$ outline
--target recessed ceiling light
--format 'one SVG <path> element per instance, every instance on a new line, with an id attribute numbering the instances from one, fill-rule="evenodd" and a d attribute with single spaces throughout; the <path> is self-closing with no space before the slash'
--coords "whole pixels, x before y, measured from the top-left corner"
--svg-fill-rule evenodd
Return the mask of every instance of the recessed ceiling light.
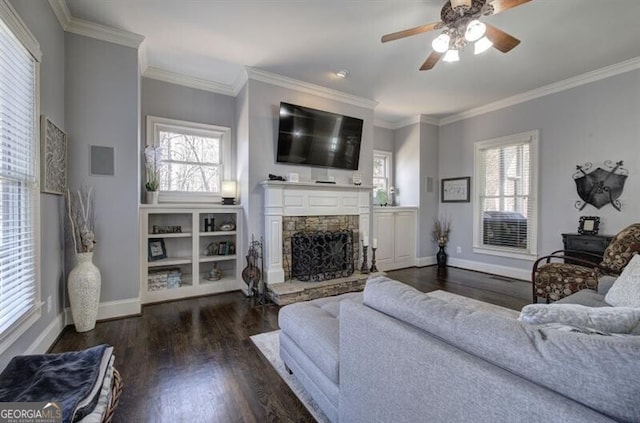
<path id="1" fill-rule="evenodd" d="M 336 72 L 335 73 L 336 76 L 341 78 L 345 78 L 349 75 L 349 71 L 345 69 L 343 69 Z"/>

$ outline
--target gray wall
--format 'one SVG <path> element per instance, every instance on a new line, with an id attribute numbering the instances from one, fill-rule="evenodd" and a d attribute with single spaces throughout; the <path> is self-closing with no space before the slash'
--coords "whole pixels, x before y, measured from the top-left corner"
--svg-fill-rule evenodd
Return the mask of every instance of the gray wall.
<path id="1" fill-rule="evenodd" d="M 0 369 L 4 368 L 9 360 L 15 355 L 24 353 L 45 330 L 62 312 L 65 285 L 64 268 L 64 241 L 62 227 L 64 217 L 63 206 L 63 197 L 49 194 L 40 194 L 41 254 L 41 298 L 45 303 L 41 310 L 43 316 L 6 351 L 0 357 Z M 40 69 L 40 113 L 47 116 L 64 131 L 65 125 L 64 92 L 65 88 L 64 71 L 65 67 L 64 58 L 65 53 L 64 34 L 56 18 L 47 2 L 30 2 L 11 0 L 12 5 L 38 41 L 43 54 Z M 52 297 L 52 310 L 48 313 L 46 303 L 48 297 Z"/>
<path id="2" fill-rule="evenodd" d="M 396 204 L 402 206 L 418 206 L 420 201 L 420 124 L 413 124 L 397 129 L 395 133 L 394 170 L 394 183 L 397 188 L 396 200 Z"/>
<path id="3" fill-rule="evenodd" d="M 94 39 L 67 33 L 65 37 L 66 43 L 66 124 L 69 140 L 69 186 L 76 189 L 83 184 L 92 186 L 95 193 L 96 221 L 96 244 L 93 261 L 100 268 L 102 277 L 101 302 L 137 298 L 139 293 L 138 237 L 139 169 L 139 87 L 138 54 L 136 49 L 113 44 Z M 109 146 L 115 148 L 115 176 L 89 176 L 89 145 Z M 68 251 L 68 261 L 73 255 L 73 251 Z"/>
<path id="4" fill-rule="evenodd" d="M 540 130 L 539 203 L 539 253 L 543 254 L 562 247 L 560 233 L 577 231 L 579 215 L 599 216 L 601 220 L 601 233 L 614 234 L 627 225 L 637 221 L 640 214 L 639 144 L 640 132 L 640 70 L 630 72 L 550 95 L 500 110 L 460 121 L 441 127 L 439 135 L 439 160 L 440 178 L 472 175 L 474 142 L 531 130 Z M 589 162 L 600 165 L 606 160 L 623 161 L 630 174 L 622 196 L 622 211 L 618 212 L 609 205 L 598 210 L 589 205 L 581 212 L 573 206 L 578 198 L 572 176 L 576 166 Z M 472 253 L 472 203 L 440 204 L 440 212 L 450 214 L 454 220 L 449 251 L 451 257 L 529 270 L 532 262 Z M 461 255 L 455 254 L 455 246 L 461 246 L 463 251 Z"/>
<path id="5" fill-rule="evenodd" d="M 263 234 L 264 219 L 263 212 L 263 189 L 260 182 L 268 178 L 269 173 L 284 175 L 291 172 L 299 173 L 300 180 L 310 180 L 312 176 L 312 167 L 277 164 L 275 158 L 279 117 L 279 103 L 283 101 L 304 106 L 359 118 L 364 120 L 359 166 L 359 170 L 364 181 L 372 181 L 373 153 L 373 110 L 324 98 L 250 79 L 247 84 L 248 100 L 248 138 L 249 142 L 248 161 L 248 181 L 245 207 L 248 211 L 248 224 L 245 239 L 253 234 L 258 238 Z M 327 169 L 328 176 L 334 176 L 337 183 L 349 183 L 353 171 L 334 169 Z"/>
<path id="6" fill-rule="evenodd" d="M 146 119 L 148 115 L 160 117 L 232 128 L 231 139 L 231 163 L 225 164 L 231 168 L 231 175 L 235 175 L 236 150 L 235 133 L 235 97 L 200 90 L 147 78 L 141 78 L 141 138 L 140 142 L 142 150 L 147 142 L 146 135 Z M 142 170 L 141 175 L 141 190 L 144 195 L 143 184 L 145 176 Z M 139 163 L 143 166 L 142 156 Z"/>
<path id="7" fill-rule="evenodd" d="M 393 152 L 394 150 L 394 131 L 390 129 L 375 126 L 374 129 L 373 137 L 374 143 L 374 149 L 379 150 Z"/>
<path id="8" fill-rule="evenodd" d="M 438 215 L 439 198 L 438 181 L 439 166 L 438 161 L 439 140 L 438 136 L 439 128 L 432 124 L 420 123 L 420 146 L 419 201 L 418 222 L 417 234 L 418 244 L 417 258 L 423 258 L 433 256 L 436 251 L 435 243 L 432 238 L 433 224 L 434 220 Z M 427 178 L 431 178 L 431 187 L 428 186 Z"/>

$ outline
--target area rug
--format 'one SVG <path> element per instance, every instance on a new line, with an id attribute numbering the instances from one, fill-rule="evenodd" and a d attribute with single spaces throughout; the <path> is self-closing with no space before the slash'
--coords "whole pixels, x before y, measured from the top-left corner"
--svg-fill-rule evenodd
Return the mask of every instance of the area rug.
<path id="1" fill-rule="evenodd" d="M 312 415 L 318 423 L 328 423 L 329 421 L 312 398 L 306 393 L 295 377 L 287 372 L 279 354 L 279 330 L 255 335 L 250 337 L 253 342 L 274 368 Z M 499 306 L 440 290 L 429 292 L 428 295 L 449 302 L 462 305 L 468 308 L 494 313 L 513 318 L 518 318 L 519 312 Z"/>
<path id="2" fill-rule="evenodd" d="M 318 423 L 329 423 L 328 419 L 323 413 L 315 402 L 304 390 L 301 385 L 293 375 L 287 372 L 279 354 L 279 330 L 256 335 L 249 337 L 252 341 L 278 373 L 281 377 Z"/>

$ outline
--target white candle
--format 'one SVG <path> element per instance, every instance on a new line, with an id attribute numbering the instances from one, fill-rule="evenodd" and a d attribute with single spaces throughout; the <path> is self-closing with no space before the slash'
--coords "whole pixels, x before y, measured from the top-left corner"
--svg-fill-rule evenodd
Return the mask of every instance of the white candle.
<path id="1" fill-rule="evenodd" d="M 363 246 L 368 246 L 369 244 L 369 240 L 368 235 L 365 234 L 363 237 Z"/>
<path id="2" fill-rule="evenodd" d="M 377 238 L 373 238 L 372 244 L 372 248 L 375 249 L 377 249 Z"/>

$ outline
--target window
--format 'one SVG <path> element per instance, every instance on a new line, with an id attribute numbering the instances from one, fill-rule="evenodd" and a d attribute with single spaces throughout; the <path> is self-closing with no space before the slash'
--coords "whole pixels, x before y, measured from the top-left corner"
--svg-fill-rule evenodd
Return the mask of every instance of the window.
<path id="1" fill-rule="evenodd" d="M 38 63 L 40 52 L 37 43 L 9 5 L 0 0 L 0 223 L 0 353 L 6 349 L 40 317 L 39 266 L 39 228 L 38 143 Z"/>
<path id="2" fill-rule="evenodd" d="M 390 152 L 374 150 L 373 167 L 373 180 L 374 204 L 380 204 L 380 198 L 378 192 L 382 192 L 388 196 L 390 189 L 392 186 L 392 153 Z"/>
<path id="3" fill-rule="evenodd" d="M 211 201 L 212 197 L 219 197 L 221 192 L 221 181 L 231 176 L 229 167 L 230 157 L 230 132 L 229 128 L 148 116 L 147 121 L 147 132 L 148 144 L 159 146 L 162 163 L 160 171 L 160 198 L 165 201 Z"/>
<path id="4" fill-rule="evenodd" d="M 474 248 L 475 252 L 527 259 L 532 259 L 537 254 L 537 158 L 538 132 L 534 131 L 476 143 L 475 148 L 475 163 L 477 187 L 474 206 Z"/>

